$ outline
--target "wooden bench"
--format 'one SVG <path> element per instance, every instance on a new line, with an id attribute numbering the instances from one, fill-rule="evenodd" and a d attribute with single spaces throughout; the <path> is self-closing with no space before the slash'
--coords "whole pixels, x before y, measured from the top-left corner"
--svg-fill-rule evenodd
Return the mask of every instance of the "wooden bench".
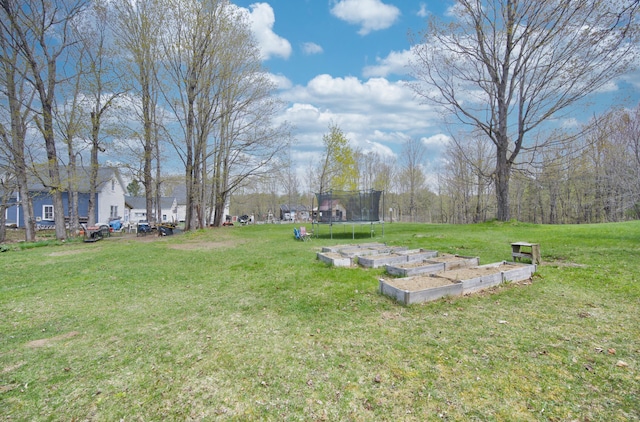
<path id="1" fill-rule="evenodd" d="M 520 261 L 524 258 L 530 260 L 534 264 L 540 264 L 541 260 L 540 249 L 540 245 L 536 243 L 520 242 L 511 243 L 512 251 L 512 257 L 513 261 Z"/>

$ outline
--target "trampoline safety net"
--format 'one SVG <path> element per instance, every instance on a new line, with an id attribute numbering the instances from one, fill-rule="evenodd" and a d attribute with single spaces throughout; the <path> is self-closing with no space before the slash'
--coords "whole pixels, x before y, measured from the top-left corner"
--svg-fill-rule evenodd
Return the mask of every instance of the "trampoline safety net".
<path id="1" fill-rule="evenodd" d="M 327 192 L 315 194 L 318 204 L 317 209 L 314 209 L 314 220 L 320 223 L 370 222 L 376 222 L 380 221 L 380 200 L 383 195 L 383 191 L 370 190 L 368 191 L 337 191 L 333 190 Z"/>

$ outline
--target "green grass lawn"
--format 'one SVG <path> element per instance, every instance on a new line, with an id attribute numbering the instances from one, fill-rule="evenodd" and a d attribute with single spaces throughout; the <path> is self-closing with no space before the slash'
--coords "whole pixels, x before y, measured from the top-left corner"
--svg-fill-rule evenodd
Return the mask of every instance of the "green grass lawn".
<path id="1" fill-rule="evenodd" d="M 476 225 L 385 224 L 383 238 L 377 226 L 375 241 L 479 257 L 482 264 L 510 259 L 510 241 L 540 242 L 543 262 L 531 282 L 507 285 L 478 294 L 405 307 L 378 293 L 378 280 L 384 269 L 334 268 L 315 260 L 321 246 L 372 241 L 368 233 L 334 232 L 334 237 L 295 242 L 291 225 L 263 225 L 206 230 L 172 237 L 113 238 L 91 244 L 76 242 L 32 248 L 13 247 L 0 255 L 0 420 L 156 420 L 418 420 L 536 420 L 623 421 L 640 419 L 640 222 L 601 225 L 549 226 L 496 222 Z"/>

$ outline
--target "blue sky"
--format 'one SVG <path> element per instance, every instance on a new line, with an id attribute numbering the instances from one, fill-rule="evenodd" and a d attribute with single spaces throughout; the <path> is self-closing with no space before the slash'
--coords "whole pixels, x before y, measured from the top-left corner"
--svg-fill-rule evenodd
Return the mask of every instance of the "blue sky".
<path id="1" fill-rule="evenodd" d="M 267 0 L 262 2 L 239 0 L 232 0 L 236 5 L 248 11 L 254 34 L 260 46 L 265 66 L 279 85 L 279 96 L 289 104 L 279 118 L 294 124 L 296 144 L 292 150 L 292 157 L 299 166 L 307 169 L 316 162 L 322 149 L 322 136 L 328 132 L 329 123 L 336 123 L 346 135 L 353 147 L 366 151 L 375 151 L 384 157 L 397 156 L 404 141 L 409 138 L 421 139 L 427 148 L 428 162 L 425 167 L 428 173 L 436 172 L 439 158 L 449 139 L 442 117 L 434 108 L 420 102 L 406 83 L 410 78 L 407 65 L 411 57 L 409 33 L 422 31 L 428 14 L 443 16 L 454 2 L 438 0 L 422 1 L 400 0 Z M 627 77 L 625 92 L 633 98 L 627 105 L 636 106 L 640 84 L 640 78 L 636 72 Z M 620 90 L 620 84 L 612 84 L 608 97 Z"/>
<path id="2" fill-rule="evenodd" d="M 234 0 L 235 4 L 246 9 L 251 16 L 252 28 L 261 48 L 265 67 L 274 75 L 280 88 L 278 93 L 289 105 L 280 117 L 294 125 L 296 144 L 292 151 L 292 158 L 306 168 L 317 159 L 322 148 L 322 138 L 331 122 L 338 124 L 353 146 L 365 151 L 377 151 L 381 156 L 390 157 L 399 152 L 401 144 L 409 137 L 424 139 L 431 149 L 434 156 L 438 154 L 446 137 L 438 126 L 432 111 L 415 100 L 413 93 L 405 84 L 407 77 L 407 55 L 410 45 L 408 32 L 423 29 L 427 13 L 443 12 L 443 2 L 433 2 L 437 8 L 418 1 L 383 2 L 379 0 L 271 0 L 263 2 Z"/>

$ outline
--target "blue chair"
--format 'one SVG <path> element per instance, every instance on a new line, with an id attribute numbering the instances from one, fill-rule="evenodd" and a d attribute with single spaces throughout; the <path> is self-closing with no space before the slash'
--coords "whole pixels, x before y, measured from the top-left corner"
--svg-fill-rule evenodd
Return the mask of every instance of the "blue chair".
<path id="1" fill-rule="evenodd" d="M 294 236 L 296 240 L 303 240 L 298 229 L 294 227 L 293 232 L 294 230 Z"/>

